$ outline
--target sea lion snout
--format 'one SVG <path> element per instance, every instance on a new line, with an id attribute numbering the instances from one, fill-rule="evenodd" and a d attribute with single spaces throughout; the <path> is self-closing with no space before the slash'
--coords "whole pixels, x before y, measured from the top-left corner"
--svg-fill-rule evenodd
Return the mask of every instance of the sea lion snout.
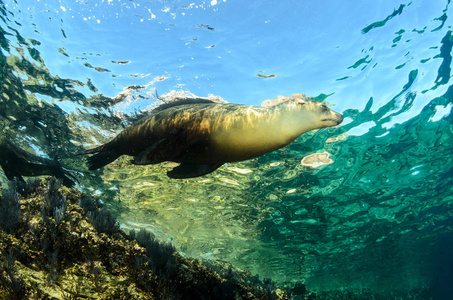
<path id="1" fill-rule="evenodd" d="M 332 114 L 326 118 L 325 118 L 321 120 L 324 126 L 325 127 L 329 127 L 338 125 L 343 122 L 343 117 L 342 115 L 332 111 Z"/>
<path id="2" fill-rule="evenodd" d="M 343 115 L 340 114 L 333 111 L 331 111 L 332 115 L 332 117 L 331 118 L 327 118 L 322 121 L 326 121 L 328 122 L 330 121 L 336 123 L 333 125 L 337 125 L 343 122 L 343 118 L 344 120 Z"/>
<path id="3" fill-rule="evenodd" d="M 323 123 L 325 127 L 335 126 L 343 122 L 343 115 L 340 114 L 330 109 L 324 104 L 320 103 L 319 106 L 319 110 L 321 114 L 321 120 Z"/>

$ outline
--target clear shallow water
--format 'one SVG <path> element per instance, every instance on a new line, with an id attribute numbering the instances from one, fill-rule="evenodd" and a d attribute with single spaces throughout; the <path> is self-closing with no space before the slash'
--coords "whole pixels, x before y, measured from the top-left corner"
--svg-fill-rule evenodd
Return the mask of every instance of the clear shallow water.
<path id="1" fill-rule="evenodd" d="M 380 291 L 431 286 L 441 295 L 449 291 L 449 266 L 453 263 L 445 253 L 451 252 L 452 158 L 452 121 L 451 56 L 453 41 L 448 1 L 381 2 L 371 5 L 357 1 L 308 4 L 299 1 L 248 3 L 227 0 L 215 2 L 162 1 L 149 3 L 108 1 L 98 3 L 71 1 L 25 3 L 5 2 L 2 8 L 0 126 L 7 137 L 28 151 L 43 156 L 60 159 L 66 168 L 76 170 L 81 189 L 99 196 L 117 213 L 125 228 L 146 227 L 163 239 L 171 240 L 185 255 L 230 261 L 238 267 L 285 282 L 305 281 L 310 289 L 330 289 L 362 287 Z M 243 163 L 230 164 L 203 178 L 188 180 L 169 180 L 165 175 L 166 165 L 139 167 L 129 165 L 127 157 L 98 172 L 88 172 L 80 157 L 70 157 L 82 149 L 110 139 L 128 123 L 120 116 L 149 107 L 156 101 L 156 93 L 164 96 L 175 91 L 185 91 L 204 97 L 214 94 L 230 102 L 258 105 L 264 100 L 300 92 L 311 96 L 326 95 L 331 108 L 345 115 L 343 126 L 306 134 L 286 148 Z M 316 169 L 305 168 L 299 163 L 305 155 L 328 151 L 335 163 Z M 129 88 L 126 99 L 114 98 L 130 85 L 143 86 L 138 89 Z M 326 139 L 346 134 L 346 138 L 328 144 Z M 272 79 L 259 77 L 260 72 L 278 75 Z"/>

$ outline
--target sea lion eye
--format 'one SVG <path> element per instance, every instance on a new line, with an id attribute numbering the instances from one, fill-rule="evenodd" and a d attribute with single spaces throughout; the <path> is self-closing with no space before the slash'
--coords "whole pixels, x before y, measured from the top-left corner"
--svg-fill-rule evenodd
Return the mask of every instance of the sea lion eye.
<path id="1" fill-rule="evenodd" d="M 303 100 L 299 100 L 297 103 L 297 106 L 301 107 L 302 106 L 306 104 L 307 103 Z"/>
<path id="2" fill-rule="evenodd" d="M 323 111 L 327 111 L 328 109 L 328 108 L 325 104 L 321 104 L 320 107 Z"/>

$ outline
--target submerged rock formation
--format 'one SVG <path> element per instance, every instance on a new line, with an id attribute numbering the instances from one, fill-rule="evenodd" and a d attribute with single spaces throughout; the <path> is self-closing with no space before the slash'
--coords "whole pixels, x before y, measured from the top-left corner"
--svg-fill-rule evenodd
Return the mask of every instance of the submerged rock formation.
<path id="1" fill-rule="evenodd" d="M 12 181 L 9 187 L 3 187 L 0 203 L 1 214 L 0 231 L 0 299 L 22 299 L 26 298 L 41 299 L 238 299 L 289 299 L 287 293 L 279 289 L 269 280 L 263 281 L 247 272 L 236 270 L 227 265 L 182 257 L 171 244 L 158 242 L 153 235 L 143 230 L 127 234 L 120 230 L 119 225 L 115 217 L 99 203 L 77 191 L 62 186 L 59 180 L 52 178 L 43 181 L 31 180 L 25 183 Z"/>

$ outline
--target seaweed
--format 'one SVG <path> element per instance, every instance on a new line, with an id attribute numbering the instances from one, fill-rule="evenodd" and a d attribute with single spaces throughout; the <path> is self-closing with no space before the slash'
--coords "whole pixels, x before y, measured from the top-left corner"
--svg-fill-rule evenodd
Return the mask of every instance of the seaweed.
<path id="1" fill-rule="evenodd" d="M 22 277 L 17 274 L 17 270 L 15 266 L 15 258 L 11 249 L 9 249 L 8 254 L 3 256 L 3 267 L 0 274 L 0 281 L 3 287 L 6 287 L 6 291 L 7 293 L 8 299 L 23 299 L 26 295 L 26 290 L 24 281 Z"/>
<path id="2" fill-rule="evenodd" d="M 85 212 L 87 213 L 92 211 L 96 211 L 98 209 L 97 206 L 92 198 L 85 197 L 81 197 L 79 200 L 79 206 L 84 209 Z"/>
<path id="3" fill-rule="evenodd" d="M 85 197 L 81 197 L 79 200 L 79 205 L 85 212 L 94 228 L 100 233 L 113 234 L 119 232 L 120 228 L 119 223 L 116 218 L 107 208 L 103 207 L 100 210 L 95 200 L 91 198 Z"/>
<path id="4" fill-rule="evenodd" d="M 34 177 L 29 178 L 25 181 L 20 180 L 19 178 L 15 177 L 11 182 L 16 188 L 16 190 L 20 195 L 25 197 L 27 195 L 35 190 L 38 186 L 40 182 L 40 180 Z"/>
<path id="5" fill-rule="evenodd" d="M 144 229 L 141 229 L 137 234 L 135 230 L 131 230 L 130 235 L 131 238 L 136 240 L 138 244 L 146 249 L 146 253 L 149 259 L 148 262 L 152 269 L 153 273 L 154 273 L 160 276 L 171 277 L 177 271 L 176 264 L 176 260 L 174 255 L 176 252 L 176 248 L 169 243 L 163 242 L 158 241 L 152 234 Z"/>
<path id="6" fill-rule="evenodd" d="M 2 195 L 0 199 L 0 228 L 8 233 L 12 233 L 21 221 L 21 214 L 19 202 L 19 195 L 16 190 L 16 185 L 13 181 L 8 184 L 8 186 L 2 191 Z"/>
<path id="7" fill-rule="evenodd" d="M 101 210 L 96 210 L 90 211 L 86 214 L 89 218 L 91 223 L 94 227 L 99 233 L 113 234 L 118 232 L 120 227 L 118 222 L 115 216 L 106 208 L 102 208 Z"/>
<path id="8" fill-rule="evenodd" d="M 65 216 L 66 211 L 67 207 L 67 200 L 64 194 L 60 190 L 62 182 L 61 180 L 54 177 L 50 177 L 52 178 L 48 181 L 44 196 L 44 202 L 42 208 L 42 212 L 45 222 L 48 226 L 52 227 L 48 220 L 48 216 L 53 218 L 57 226 L 62 222 Z"/>
<path id="9" fill-rule="evenodd" d="M 275 284 L 271 279 L 267 278 L 266 277 L 263 281 L 264 287 L 265 292 L 268 299 L 273 299 L 271 300 L 277 299 L 277 294 L 276 296 L 275 289 L 276 289 Z"/>
<path id="10" fill-rule="evenodd" d="M 57 268 L 57 262 L 59 251 L 59 250 L 57 247 L 51 254 L 48 258 L 49 262 L 49 273 L 47 279 L 52 282 L 55 282 L 58 276 L 56 266 Z"/>
<path id="11" fill-rule="evenodd" d="M 42 205 L 41 212 L 42 216 L 48 232 L 50 232 L 55 241 L 58 235 L 58 228 L 64 219 L 67 207 L 67 201 L 66 197 L 60 190 L 62 181 L 54 177 L 51 177 L 47 184 L 44 194 L 44 201 Z M 54 220 L 55 224 L 50 220 L 51 217 Z"/>
<path id="12" fill-rule="evenodd" d="M 59 209 L 63 207 L 66 207 L 66 198 L 59 190 L 61 187 L 61 180 L 54 177 L 53 177 L 48 181 L 47 186 L 47 188 L 45 192 L 45 205 L 49 212 L 50 211 L 52 215 L 54 211 L 54 210 L 58 208 Z"/>
<path id="13" fill-rule="evenodd" d="M 63 220 L 65 215 L 66 209 L 66 202 L 65 202 L 59 207 L 55 207 L 53 210 L 53 217 L 57 225 L 59 225 Z"/>

